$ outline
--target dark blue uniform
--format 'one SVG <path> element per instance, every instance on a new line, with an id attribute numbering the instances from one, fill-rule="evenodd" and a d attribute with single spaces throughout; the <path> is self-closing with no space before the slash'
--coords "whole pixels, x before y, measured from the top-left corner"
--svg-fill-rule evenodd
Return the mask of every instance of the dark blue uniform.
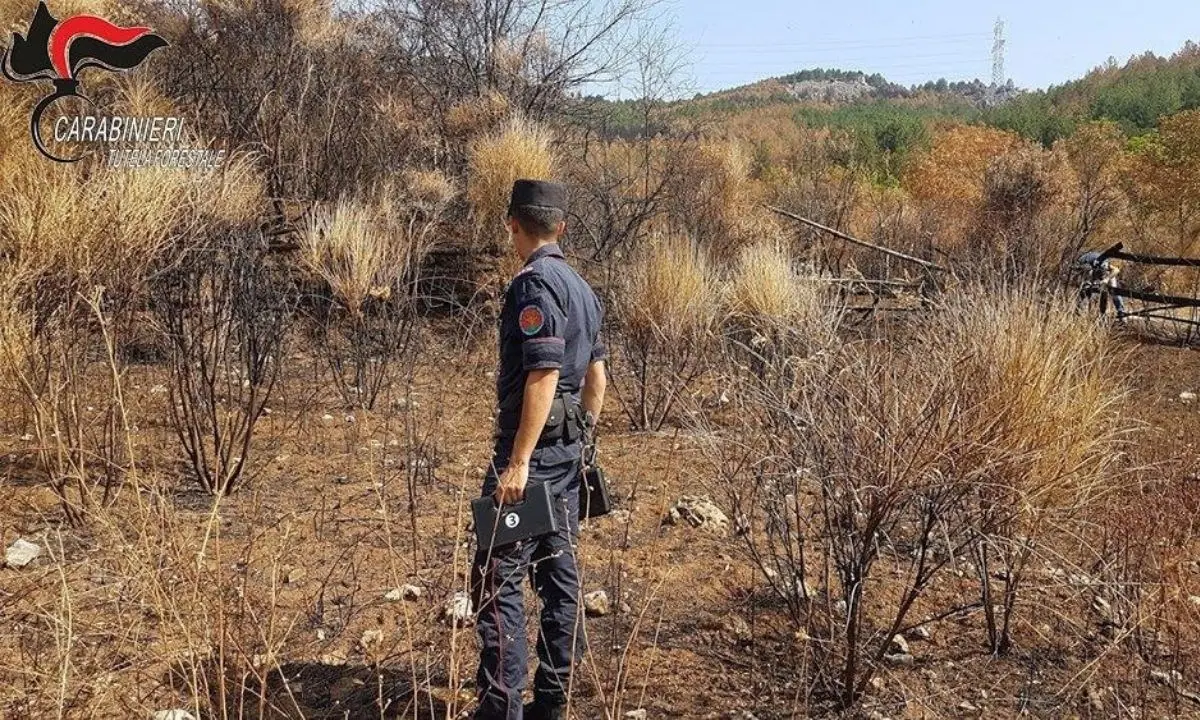
<path id="1" fill-rule="evenodd" d="M 537 650 L 539 661 L 534 687 L 539 703 L 564 704 L 573 658 L 584 649 L 578 604 L 579 581 L 574 554 L 578 530 L 581 441 L 539 442 L 530 462 L 529 483 L 550 483 L 560 530 L 551 535 L 498 548 L 480 548 L 474 561 L 473 582 L 482 650 L 477 680 L 479 700 L 476 719 L 520 720 L 527 670 L 527 646 L 522 580 L 528 573 L 542 602 Z M 603 308 L 591 288 L 566 262 L 557 244 L 542 247 L 531 255 L 506 292 L 499 328 L 499 371 L 497 376 L 498 428 L 518 427 L 528 371 L 539 369 L 557 369 L 560 373 L 556 392 L 577 403 L 589 363 L 606 357 L 600 334 Z M 509 461 L 513 440 L 511 433 L 499 432 L 492 462 L 482 490 L 484 496 L 492 495 Z"/>

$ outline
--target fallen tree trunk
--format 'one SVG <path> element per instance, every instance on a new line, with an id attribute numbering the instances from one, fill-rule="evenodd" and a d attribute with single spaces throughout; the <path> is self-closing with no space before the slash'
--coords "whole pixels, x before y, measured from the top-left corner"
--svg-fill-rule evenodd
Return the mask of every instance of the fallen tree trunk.
<path id="1" fill-rule="evenodd" d="M 904 261 L 916 264 L 931 270 L 947 272 L 947 269 L 932 262 L 911 256 L 885 247 L 864 241 L 793 213 L 768 205 L 763 205 L 766 209 L 832 235 L 838 238 L 856 245 L 879 252 Z"/>

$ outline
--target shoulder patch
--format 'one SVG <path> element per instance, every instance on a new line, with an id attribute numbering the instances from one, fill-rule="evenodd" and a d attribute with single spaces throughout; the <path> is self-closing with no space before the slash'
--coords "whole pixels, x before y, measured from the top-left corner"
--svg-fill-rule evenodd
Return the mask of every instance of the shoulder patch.
<path id="1" fill-rule="evenodd" d="M 528 336 L 532 336 L 536 334 L 543 328 L 545 320 L 542 311 L 535 305 L 528 305 L 520 311 L 519 318 L 519 326 L 522 332 Z"/>

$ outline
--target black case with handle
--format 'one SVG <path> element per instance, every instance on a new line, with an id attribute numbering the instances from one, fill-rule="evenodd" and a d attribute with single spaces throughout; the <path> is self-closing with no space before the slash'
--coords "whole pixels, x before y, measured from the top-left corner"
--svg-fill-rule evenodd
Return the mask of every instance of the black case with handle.
<path id="1" fill-rule="evenodd" d="M 599 467 L 589 467 L 584 470 L 582 477 L 581 498 L 581 517 L 586 518 L 600 517 L 610 513 L 612 509 L 612 502 L 607 480 L 603 469 Z"/>

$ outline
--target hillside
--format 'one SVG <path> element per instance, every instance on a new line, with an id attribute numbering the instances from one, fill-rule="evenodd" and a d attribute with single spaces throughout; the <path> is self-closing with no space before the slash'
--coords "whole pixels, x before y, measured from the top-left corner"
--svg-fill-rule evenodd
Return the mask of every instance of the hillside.
<path id="1" fill-rule="evenodd" d="M 1140 135 L 1155 129 L 1160 118 L 1200 107 L 1200 47 L 1191 42 L 1168 59 L 1149 53 L 1130 59 L 1123 67 L 1113 58 L 1083 78 L 1044 90 L 1026 94 L 988 113 L 985 120 L 993 126 L 1013 131 L 1047 145 L 1071 134 L 1078 125 L 1088 121 L 1110 120 L 1118 123 L 1127 134 Z"/>
<path id="2" fill-rule="evenodd" d="M 644 101 L 609 102 L 593 97 L 587 100 L 613 136 L 653 135 L 668 127 L 672 118 L 707 128 L 736 126 L 754 116 L 791 117 L 800 127 L 833 129 L 848 136 L 855 147 L 849 164 L 868 167 L 879 180 L 895 181 L 893 169 L 911 150 L 927 147 L 930 130 L 949 123 L 981 124 L 1012 132 L 1046 146 L 1071 135 L 1083 123 L 1105 120 L 1117 123 L 1126 136 L 1135 137 L 1156 129 L 1159 119 L 1200 106 L 1200 46 L 1190 43 L 1172 56 L 1162 57 L 1149 53 L 1131 59 L 1122 66 L 1113 58 L 1083 77 L 1044 90 L 1024 91 L 1010 83 L 999 90 L 980 81 L 950 82 L 943 79 L 907 87 L 891 82 L 881 75 L 849 70 L 815 68 L 678 101 L 657 104 L 656 122 L 647 127 Z"/>

